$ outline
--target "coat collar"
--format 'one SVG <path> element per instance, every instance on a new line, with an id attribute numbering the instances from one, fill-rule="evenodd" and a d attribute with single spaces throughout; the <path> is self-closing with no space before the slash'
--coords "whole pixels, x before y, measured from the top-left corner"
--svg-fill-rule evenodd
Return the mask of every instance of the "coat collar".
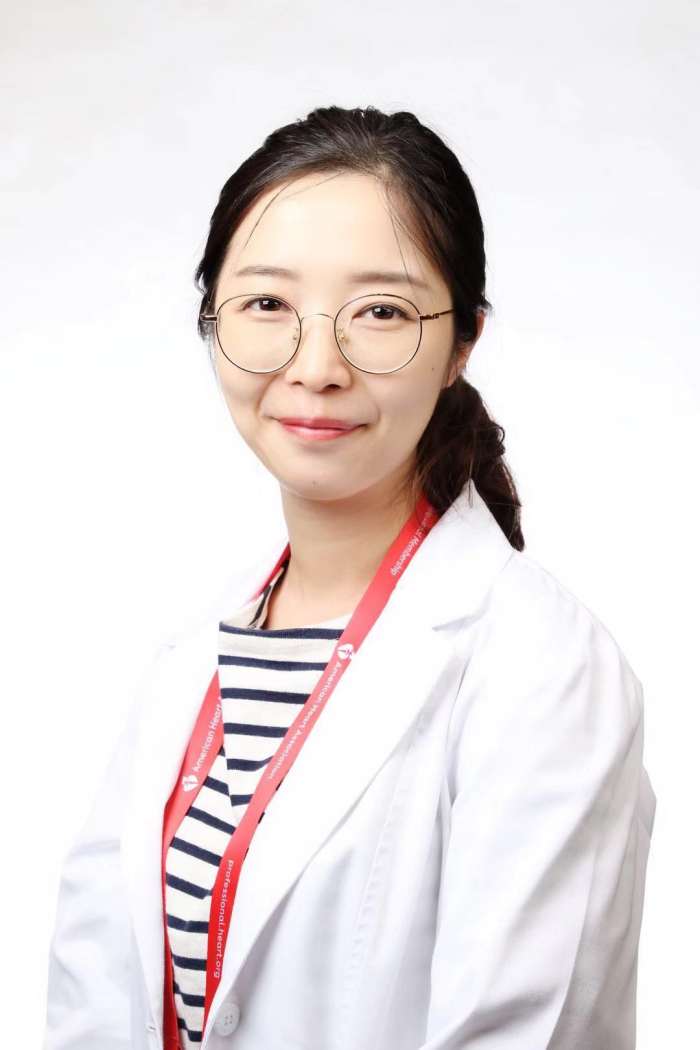
<path id="1" fill-rule="evenodd" d="M 220 984 L 209 1015 L 213 1018 L 268 919 L 327 837 L 348 812 L 416 718 L 453 653 L 454 641 L 435 628 L 458 619 L 478 615 L 494 580 L 514 551 L 471 480 L 428 534 L 342 679 L 291 769 L 266 810 L 266 819 L 258 826 L 240 876 Z M 182 758 L 207 687 L 218 664 L 218 622 L 258 594 L 288 542 L 285 534 L 250 570 L 238 575 L 220 596 L 211 615 L 183 637 L 158 662 L 146 682 L 136 740 L 130 797 L 126 800 L 122 845 L 124 872 L 136 939 L 157 1027 L 163 1029 L 163 934 L 160 859 L 163 810 L 179 773 Z M 333 791 L 317 791 L 322 783 L 333 784 Z"/>

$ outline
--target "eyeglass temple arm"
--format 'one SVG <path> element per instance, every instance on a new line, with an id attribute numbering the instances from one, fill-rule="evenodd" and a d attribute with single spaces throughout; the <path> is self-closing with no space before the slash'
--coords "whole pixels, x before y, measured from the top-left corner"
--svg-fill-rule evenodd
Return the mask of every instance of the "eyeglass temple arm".
<path id="1" fill-rule="evenodd" d="M 445 314 L 453 312 L 453 308 L 447 310 L 436 313 L 421 315 L 419 315 L 421 320 L 428 320 L 435 319 Z"/>

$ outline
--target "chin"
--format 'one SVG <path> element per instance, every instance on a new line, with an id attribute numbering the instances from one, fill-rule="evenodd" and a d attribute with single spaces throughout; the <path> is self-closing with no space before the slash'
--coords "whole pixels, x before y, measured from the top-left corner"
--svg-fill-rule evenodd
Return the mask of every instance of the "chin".
<path id="1" fill-rule="evenodd" d="M 318 472 L 314 474 L 296 471 L 274 471 L 276 478 L 282 488 L 296 497 L 321 502 L 330 502 L 351 499 L 367 489 L 372 483 L 367 481 L 366 477 L 353 483 L 346 477 L 342 478 L 335 476 L 324 479 Z"/>

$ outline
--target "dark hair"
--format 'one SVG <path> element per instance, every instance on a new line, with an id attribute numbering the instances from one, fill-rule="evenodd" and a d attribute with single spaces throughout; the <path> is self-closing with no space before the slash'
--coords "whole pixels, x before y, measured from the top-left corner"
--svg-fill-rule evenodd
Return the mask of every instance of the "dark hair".
<path id="1" fill-rule="evenodd" d="M 373 107 L 348 109 L 333 105 L 314 109 L 306 118 L 274 130 L 225 182 L 212 216 L 204 252 L 195 274 L 195 284 L 202 295 L 197 331 L 206 342 L 211 336 L 210 326 L 201 316 L 211 310 L 226 253 L 237 226 L 259 195 L 276 185 L 314 173 L 349 172 L 374 176 L 401 207 L 391 215 L 430 257 L 443 276 L 453 298 L 455 333 L 451 362 L 458 360 L 460 343 L 473 343 L 477 334 L 478 314 L 493 309 L 485 296 L 485 260 L 483 224 L 472 184 L 456 156 L 437 134 L 407 111 L 387 114 Z M 460 373 L 454 382 L 441 390 L 432 416 L 417 445 L 414 469 L 409 481 L 414 504 L 422 490 L 441 515 L 453 503 L 470 477 L 514 549 L 525 548 L 520 523 L 521 506 L 512 476 L 504 458 L 504 429 L 491 418 L 480 394 Z M 401 214 L 411 228 L 402 226 Z"/>

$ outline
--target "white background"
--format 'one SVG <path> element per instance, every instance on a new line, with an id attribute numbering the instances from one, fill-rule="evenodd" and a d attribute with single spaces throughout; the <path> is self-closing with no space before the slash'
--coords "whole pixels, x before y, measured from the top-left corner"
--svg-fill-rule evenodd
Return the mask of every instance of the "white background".
<path id="1" fill-rule="evenodd" d="M 556 2 L 291 4 L 169 3 L 5 3 L 2 51 L 2 380 L 0 385 L 2 526 L 3 884 L 4 1021 L 27 1049 L 41 1046 L 47 957 L 62 855 L 82 824 L 130 704 L 132 690 L 154 647 L 246 558 L 258 555 L 284 527 L 277 485 L 254 460 L 230 421 L 194 326 L 198 302 L 192 279 L 219 190 L 229 175 L 272 129 L 327 104 L 413 110 L 454 148 L 474 182 L 487 230 L 488 294 L 496 310 L 469 363 L 469 374 L 506 432 L 506 454 L 521 494 L 527 551 L 588 605 L 613 633 L 646 689 L 646 765 L 659 801 L 650 857 L 639 969 L 639 1050 L 690 1050 L 698 1044 L 698 682 L 698 178 L 699 5 L 689 0 Z"/>

